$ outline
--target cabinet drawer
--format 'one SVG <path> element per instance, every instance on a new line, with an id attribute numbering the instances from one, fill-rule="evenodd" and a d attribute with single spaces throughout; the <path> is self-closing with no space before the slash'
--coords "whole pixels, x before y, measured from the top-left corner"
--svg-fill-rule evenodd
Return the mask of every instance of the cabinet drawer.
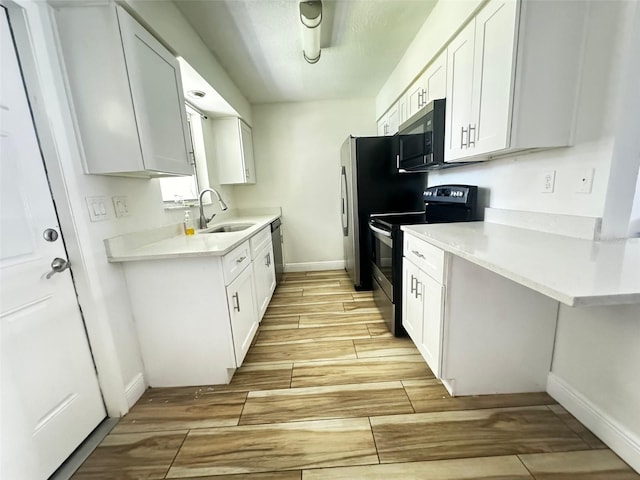
<path id="1" fill-rule="evenodd" d="M 223 257 L 223 263 L 225 284 L 228 285 L 243 271 L 245 267 L 251 263 L 250 245 L 248 240 L 246 241 Z"/>
<path id="2" fill-rule="evenodd" d="M 423 271 L 435 280 L 442 284 L 444 280 L 444 268 L 445 252 L 442 250 L 430 244 L 405 233 L 404 238 L 404 256 L 408 258 Z"/>
<path id="3" fill-rule="evenodd" d="M 256 257 L 259 252 L 271 241 L 271 230 L 269 225 L 268 225 L 256 234 L 250 239 L 251 253 L 253 257 Z"/>

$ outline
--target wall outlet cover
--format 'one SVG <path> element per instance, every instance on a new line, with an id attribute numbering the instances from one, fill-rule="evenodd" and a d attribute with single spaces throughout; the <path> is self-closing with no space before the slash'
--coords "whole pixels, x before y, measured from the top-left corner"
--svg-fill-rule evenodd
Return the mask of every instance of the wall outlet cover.
<path id="1" fill-rule="evenodd" d="M 543 172 L 541 178 L 540 189 L 541 193 L 554 193 L 555 178 L 555 174 L 556 174 L 555 170 L 550 170 L 552 171 L 547 171 Z"/>
<path id="2" fill-rule="evenodd" d="M 112 199 L 113 204 L 116 216 L 117 218 L 129 216 L 130 214 L 128 199 L 128 196 L 113 196 Z"/>

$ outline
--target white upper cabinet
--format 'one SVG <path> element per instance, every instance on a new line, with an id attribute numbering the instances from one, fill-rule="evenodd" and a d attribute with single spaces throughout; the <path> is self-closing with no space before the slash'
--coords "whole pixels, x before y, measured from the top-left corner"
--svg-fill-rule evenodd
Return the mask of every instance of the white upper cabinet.
<path id="1" fill-rule="evenodd" d="M 218 175 L 217 184 L 251 184 L 256 183 L 255 164 L 251 127 L 237 117 L 214 118 L 212 127 L 215 153 L 215 162 Z"/>
<path id="2" fill-rule="evenodd" d="M 576 97 L 575 91 L 578 84 L 587 2 L 519 2 L 515 0 L 491 0 L 447 47 L 447 122 L 445 132 L 445 158 L 446 162 L 485 160 L 492 156 L 516 151 L 540 148 L 551 148 L 571 145 Z"/>
<path id="3" fill-rule="evenodd" d="M 423 83 L 426 96 L 423 106 L 435 99 L 441 99 L 446 97 L 447 63 L 447 54 L 444 50 L 426 70 L 423 76 Z"/>
<path id="4" fill-rule="evenodd" d="M 395 103 L 378 121 L 377 126 L 377 131 L 379 136 L 391 136 L 397 133 L 400 122 L 399 111 L 399 103 Z"/>
<path id="5" fill-rule="evenodd" d="M 73 5 L 56 8 L 56 19 L 60 41 L 61 53 L 67 73 L 77 128 L 81 138 L 86 173 L 149 177 L 168 175 L 191 175 L 190 146 L 179 66 L 175 57 L 157 40 L 120 7 L 113 5 Z"/>
<path id="6" fill-rule="evenodd" d="M 425 77 L 421 76 L 410 86 L 407 92 L 408 106 L 408 119 L 412 116 L 426 104 L 426 91 L 424 87 L 424 78 Z"/>
<path id="7" fill-rule="evenodd" d="M 445 141 L 445 156 L 447 161 L 452 161 L 464 156 L 468 141 L 468 131 L 471 115 L 471 106 L 473 70 L 475 22 L 471 21 L 449 45 L 447 51 L 447 65 L 448 69 L 447 77 L 446 112 Z"/>

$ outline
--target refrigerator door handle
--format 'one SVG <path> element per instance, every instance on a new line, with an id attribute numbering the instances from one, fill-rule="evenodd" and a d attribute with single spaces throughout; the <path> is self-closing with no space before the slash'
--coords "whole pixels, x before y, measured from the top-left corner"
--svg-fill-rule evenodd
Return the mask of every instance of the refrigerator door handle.
<path id="1" fill-rule="evenodd" d="M 347 236 L 349 232 L 349 224 L 348 201 L 348 188 L 347 181 L 346 170 L 345 166 L 341 166 L 341 199 L 342 207 L 341 218 L 342 222 L 343 236 Z"/>

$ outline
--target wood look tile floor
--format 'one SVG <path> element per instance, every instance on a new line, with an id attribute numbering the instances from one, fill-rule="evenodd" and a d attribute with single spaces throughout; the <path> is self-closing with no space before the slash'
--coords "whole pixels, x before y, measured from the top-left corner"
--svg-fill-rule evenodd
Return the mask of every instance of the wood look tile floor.
<path id="1" fill-rule="evenodd" d="M 242 367 L 238 369 L 229 385 L 149 389 L 74 475 L 75 479 L 178 479 L 317 480 L 324 479 L 533 480 L 640 480 L 639 476 L 546 393 L 451 398 L 426 365 L 410 339 L 392 337 L 374 305 L 370 292 L 356 292 L 344 271 L 287 273 L 276 291 Z"/>

